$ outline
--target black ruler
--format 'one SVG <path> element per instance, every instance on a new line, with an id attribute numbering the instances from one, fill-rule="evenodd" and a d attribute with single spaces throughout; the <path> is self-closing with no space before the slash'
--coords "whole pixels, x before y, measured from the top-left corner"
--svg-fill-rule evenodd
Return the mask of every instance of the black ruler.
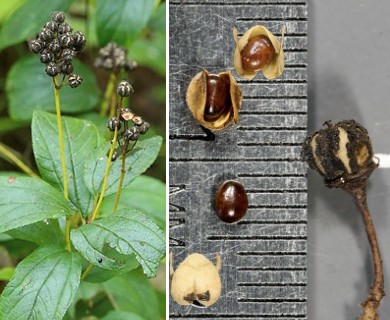
<path id="1" fill-rule="evenodd" d="M 221 256 L 222 294 L 217 303 L 209 308 L 182 307 L 170 300 L 170 319 L 203 319 L 213 318 L 228 319 L 307 319 L 307 276 L 306 272 L 307 252 L 307 192 L 306 167 L 300 158 L 301 143 L 306 135 L 307 121 L 307 7 L 305 1 L 243 1 L 217 1 L 171 0 L 169 10 L 170 27 L 169 34 L 170 92 L 169 96 L 170 204 L 170 249 L 174 257 L 174 269 L 190 253 L 202 253 L 214 262 L 217 254 Z M 205 132 L 193 118 L 185 103 L 185 94 L 191 78 L 204 69 L 216 74 L 231 69 L 243 92 L 243 101 L 238 125 L 215 133 Z M 239 34 L 257 24 L 264 25 L 280 38 L 282 24 L 286 27 L 284 48 L 286 65 L 283 75 L 275 81 L 268 81 L 261 75 L 250 81 L 239 78 L 233 69 L 233 54 L 235 45 L 232 34 L 233 27 L 237 27 Z M 229 225 L 222 222 L 216 217 L 213 207 L 215 190 L 226 179 L 237 179 L 246 187 L 249 199 L 249 209 L 245 218 L 237 224 Z"/>

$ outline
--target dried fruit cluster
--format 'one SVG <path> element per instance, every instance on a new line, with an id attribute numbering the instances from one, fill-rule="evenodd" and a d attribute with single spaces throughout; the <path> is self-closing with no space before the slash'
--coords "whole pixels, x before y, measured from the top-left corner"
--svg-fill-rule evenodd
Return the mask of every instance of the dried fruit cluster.
<path id="1" fill-rule="evenodd" d="M 107 128 L 113 132 L 116 128 L 118 131 L 122 129 L 122 122 L 123 124 L 123 129 L 118 135 L 118 143 L 121 149 L 121 153 L 126 152 L 128 145 L 130 141 L 134 142 L 138 140 L 140 136 L 146 133 L 150 129 L 150 124 L 142 119 L 141 117 L 136 115 L 128 108 L 122 108 L 122 99 L 131 95 L 134 91 L 133 87 L 126 81 L 121 81 L 117 88 L 117 94 L 121 97 L 121 102 L 117 110 L 117 117 L 111 117 L 107 124 Z M 119 153 L 115 152 L 112 160 L 115 161 Z M 134 124 L 130 128 L 129 124 Z"/>
<path id="2" fill-rule="evenodd" d="M 68 83 L 70 87 L 74 88 L 79 86 L 82 81 L 81 77 L 73 73 L 73 60 L 76 56 L 86 45 L 86 39 L 83 33 L 79 31 L 72 33 L 73 29 L 69 24 L 65 22 L 65 13 L 60 11 L 61 12 L 53 12 L 50 20 L 41 29 L 38 35 L 38 37 L 30 42 L 30 50 L 36 54 L 40 54 L 40 61 L 46 65 L 45 72 L 51 77 L 55 77 L 60 74 L 68 77 Z"/>
<path id="3" fill-rule="evenodd" d="M 127 49 L 120 47 L 114 42 L 110 42 L 104 47 L 99 50 L 99 54 L 95 61 L 95 66 L 102 69 L 113 72 L 117 74 L 122 70 L 127 72 L 132 70 L 137 67 L 137 63 L 127 58 Z"/>

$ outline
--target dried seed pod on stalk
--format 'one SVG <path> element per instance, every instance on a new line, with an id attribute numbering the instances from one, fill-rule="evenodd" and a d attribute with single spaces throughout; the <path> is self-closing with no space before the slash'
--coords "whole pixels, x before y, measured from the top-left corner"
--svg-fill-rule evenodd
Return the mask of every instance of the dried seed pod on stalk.
<path id="1" fill-rule="evenodd" d="M 242 98 L 242 93 L 238 85 L 230 71 L 220 73 L 217 75 L 208 73 L 206 69 L 196 75 L 192 80 L 189 85 L 186 98 L 187 104 L 194 118 L 203 126 L 211 130 L 219 130 L 224 128 L 233 122 L 237 123 L 239 119 L 239 110 L 241 106 Z"/>
<path id="2" fill-rule="evenodd" d="M 282 28 L 282 37 L 280 42 L 268 29 L 261 25 L 257 25 L 247 30 L 243 36 L 238 40 L 238 33 L 236 28 L 233 29 L 233 34 L 236 45 L 233 62 L 236 70 L 241 77 L 248 79 L 253 79 L 256 75 L 260 70 L 266 78 L 272 80 L 280 76 L 284 70 L 284 53 L 283 49 L 284 33 L 284 25 Z"/>
<path id="3" fill-rule="evenodd" d="M 335 187 L 340 188 L 350 193 L 355 199 L 363 218 L 373 258 L 374 272 L 374 279 L 367 300 L 362 303 L 363 312 L 359 320 L 379 320 L 379 316 L 377 312 L 381 300 L 384 295 L 384 277 L 381 257 L 375 230 L 367 204 L 366 195 L 366 191 L 367 179 L 378 166 L 374 160 L 374 155 L 370 138 L 366 129 L 354 120 L 345 120 L 334 124 L 329 121 L 325 123 L 327 127 L 316 132 L 309 136 L 303 145 L 302 156 L 312 169 L 316 170 L 324 177 L 324 181 L 327 187 L 331 188 Z"/>

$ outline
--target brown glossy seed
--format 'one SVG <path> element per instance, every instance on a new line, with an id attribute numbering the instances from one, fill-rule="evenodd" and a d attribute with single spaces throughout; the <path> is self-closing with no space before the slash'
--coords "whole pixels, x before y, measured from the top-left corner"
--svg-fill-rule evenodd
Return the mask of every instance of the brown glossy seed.
<path id="1" fill-rule="evenodd" d="M 271 62 L 275 54 L 275 50 L 269 38 L 263 35 L 259 35 L 251 38 L 245 46 L 241 51 L 241 56 L 242 68 L 247 71 L 259 71 Z"/>
<path id="2" fill-rule="evenodd" d="M 248 206 L 248 198 L 245 190 L 242 184 L 236 181 L 232 180 L 228 180 L 223 183 L 218 190 L 216 194 L 215 201 L 215 209 L 218 216 L 222 221 L 229 223 L 233 223 L 239 221 L 246 213 Z"/>
<path id="3" fill-rule="evenodd" d="M 213 121 L 217 119 L 224 111 L 226 106 L 230 106 L 229 99 L 230 94 L 229 87 L 229 83 L 226 79 L 221 77 L 217 75 L 210 74 L 207 78 L 207 86 L 206 105 L 204 111 L 204 117 L 206 121 Z"/>

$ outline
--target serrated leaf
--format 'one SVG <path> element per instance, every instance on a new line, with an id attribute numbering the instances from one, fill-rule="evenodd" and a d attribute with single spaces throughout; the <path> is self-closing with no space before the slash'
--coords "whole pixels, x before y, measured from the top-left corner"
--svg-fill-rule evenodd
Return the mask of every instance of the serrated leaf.
<path id="1" fill-rule="evenodd" d="M 129 255 L 134 254 L 137 260 L 143 268 L 145 274 L 149 277 L 155 276 L 158 267 L 159 261 L 165 254 L 165 237 L 163 232 L 156 226 L 152 220 L 140 212 L 135 210 L 129 210 L 123 209 L 109 216 L 94 221 L 77 229 L 71 230 L 71 240 L 74 246 L 82 255 L 87 260 L 93 264 L 109 270 L 121 269 L 124 264 L 103 254 L 105 245 L 115 249 L 122 255 Z"/>
<path id="2" fill-rule="evenodd" d="M 137 0 L 116 0 L 115 2 L 111 2 L 103 0 L 96 0 L 96 23 L 98 39 L 100 45 L 103 45 L 110 41 L 113 41 L 123 46 L 127 43 L 132 42 L 144 28 L 150 18 L 153 11 L 154 0 L 145 0 L 141 1 Z"/>
<path id="3" fill-rule="evenodd" d="M 31 319 L 45 319 L 58 320 L 62 319 L 66 311 L 72 302 L 79 286 L 81 270 L 82 268 L 81 259 L 77 253 L 70 253 L 63 248 L 54 246 L 45 246 L 38 249 L 20 263 L 15 270 L 15 274 L 5 289 L 0 299 L 0 319 L 14 320 Z"/>
<path id="4" fill-rule="evenodd" d="M 46 182 L 40 180 L 27 177 L 0 177 L 0 233 L 47 219 L 54 219 L 71 213 L 71 208 L 66 200 L 60 192 Z"/>
<path id="5" fill-rule="evenodd" d="M 95 126 L 91 122 L 74 118 L 66 117 L 62 117 L 63 129 L 63 138 L 65 149 L 65 156 L 67 171 L 69 194 L 69 198 L 73 205 L 80 210 L 84 214 L 88 214 L 93 205 L 93 196 L 88 190 L 83 178 L 84 172 L 84 164 L 87 159 L 90 152 L 100 144 L 99 134 Z M 33 116 L 32 127 L 33 150 L 39 171 L 43 178 L 58 189 L 63 191 L 63 174 L 61 164 L 58 134 L 57 119 L 55 115 L 40 111 L 36 111 Z"/>
<path id="6" fill-rule="evenodd" d="M 11 230 L 6 233 L 16 239 L 20 239 L 28 241 L 33 242 L 39 245 L 48 244 L 61 244 L 63 241 L 63 234 L 60 228 L 57 220 L 44 219 L 44 221 L 40 221 L 33 224 L 28 225 Z"/>
<path id="7" fill-rule="evenodd" d="M 60 1 L 44 0 L 29 0 L 19 7 L 7 20 L 0 31 L 0 50 L 6 47 L 20 42 L 37 34 L 46 21 L 50 20 L 51 13 L 54 11 L 66 11 L 74 0 L 64 0 Z"/>
<path id="8" fill-rule="evenodd" d="M 136 313 L 138 315 L 147 319 L 159 319 L 159 310 L 157 297 L 155 291 L 148 280 L 143 276 L 139 269 L 132 272 L 116 277 L 105 283 L 103 285 L 107 292 L 111 295 L 113 300 L 120 310 Z"/>
<path id="9" fill-rule="evenodd" d="M 35 110 L 55 111 L 54 92 L 52 78 L 46 75 L 44 70 L 45 66 L 39 62 L 39 56 L 29 55 L 15 63 L 7 75 L 6 84 L 6 91 L 9 104 L 9 112 L 12 119 L 17 120 L 31 120 L 34 109 Z M 61 112 L 69 113 L 85 112 L 93 109 L 97 104 L 99 97 L 99 90 L 93 73 L 83 64 L 75 59 L 74 64 L 75 73 L 79 74 L 84 80 L 82 84 L 77 88 L 73 89 L 68 86 L 63 87 L 60 91 Z"/>
<path id="10" fill-rule="evenodd" d="M 162 138 L 158 136 L 147 139 L 138 142 L 132 151 L 127 154 L 126 161 L 126 172 L 123 184 L 123 188 L 131 183 L 135 178 L 147 170 L 157 157 L 162 143 Z M 87 186 L 92 193 L 96 195 L 100 193 L 104 177 L 107 161 L 107 155 L 110 147 L 110 143 L 106 143 L 91 153 L 88 160 L 85 165 L 84 180 Z M 121 160 L 119 156 L 116 161 L 112 162 L 105 194 L 106 196 L 117 192 L 121 171 Z"/>
<path id="11" fill-rule="evenodd" d="M 166 226 L 166 187 L 164 183 L 152 177 L 141 175 L 134 180 L 130 185 L 122 189 L 121 196 L 118 207 L 118 209 L 127 208 L 132 208 L 140 211 L 146 214 L 153 219 L 156 224 L 162 229 L 165 230 Z M 112 212 L 116 194 L 111 194 L 104 199 L 101 209 L 101 214 L 108 214 Z"/>

